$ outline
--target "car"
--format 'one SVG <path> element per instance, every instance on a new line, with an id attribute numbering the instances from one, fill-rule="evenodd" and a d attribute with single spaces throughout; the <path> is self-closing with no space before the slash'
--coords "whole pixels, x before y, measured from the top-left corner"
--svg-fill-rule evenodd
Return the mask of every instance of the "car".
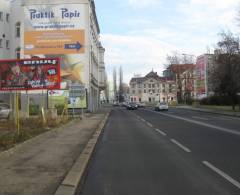
<path id="1" fill-rule="evenodd" d="M 165 102 L 162 102 L 158 103 L 155 107 L 155 111 L 168 111 L 168 104 Z"/>
<path id="2" fill-rule="evenodd" d="M 133 103 L 130 103 L 126 106 L 127 110 L 136 110 L 138 108 L 137 104 Z"/>
<path id="3" fill-rule="evenodd" d="M 118 102 L 114 102 L 113 105 L 114 106 L 119 106 L 119 103 Z"/>
<path id="4" fill-rule="evenodd" d="M 137 104 L 139 108 L 144 108 L 145 107 L 145 103 L 144 102 L 141 102 L 137 103 Z"/>
<path id="5" fill-rule="evenodd" d="M 10 114 L 12 110 L 11 110 L 9 105 L 4 103 L 0 103 L 0 119 L 9 119 L 10 115 Z"/>

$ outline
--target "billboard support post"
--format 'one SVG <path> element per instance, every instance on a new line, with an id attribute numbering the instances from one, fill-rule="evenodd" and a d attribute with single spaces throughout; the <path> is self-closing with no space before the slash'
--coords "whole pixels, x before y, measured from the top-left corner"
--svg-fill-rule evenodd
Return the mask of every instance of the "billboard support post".
<path id="1" fill-rule="evenodd" d="M 17 91 L 15 94 L 15 110 L 16 114 L 15 119 L 15 123 L 18 137 L 20 134 L 20 128 L 19 113 L 19 95 Z"/>

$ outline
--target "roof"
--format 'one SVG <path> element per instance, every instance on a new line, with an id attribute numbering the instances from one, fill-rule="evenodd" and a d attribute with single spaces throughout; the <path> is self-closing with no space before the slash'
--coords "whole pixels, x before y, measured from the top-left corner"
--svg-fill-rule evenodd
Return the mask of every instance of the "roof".
<path id="1" fill-rule="evenodd" d="M 136 82 L 138 83 L 143 82 L 149 79 L 154 79 L 158 81 L 165 81 L 165 78 L 164 77 L 160 77 L 157 73 L 157 72 L 152 71 L 150 72 L 146 75 L 143 77 L 135 77 L 130 80 L 130 84 L 132 82 Z"/>

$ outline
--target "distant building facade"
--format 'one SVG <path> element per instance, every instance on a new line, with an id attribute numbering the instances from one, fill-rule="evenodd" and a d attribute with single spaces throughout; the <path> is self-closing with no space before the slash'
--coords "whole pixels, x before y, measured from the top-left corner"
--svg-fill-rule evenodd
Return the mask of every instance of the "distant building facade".
<path id="1" fill-rule="evenodd" d="M 130 80 L 129 99 L 132 102 L 148 102 L 153 103 L 158 102 L 162 102 L 162 101 L 170 103 L 176 101 L 176 85 L 174 80 L 170 80 L 166 78 L 162 77 L 161 77 L 155 72 L 152 71 L 143 77 L 137 77 L 133 78 Z"/>

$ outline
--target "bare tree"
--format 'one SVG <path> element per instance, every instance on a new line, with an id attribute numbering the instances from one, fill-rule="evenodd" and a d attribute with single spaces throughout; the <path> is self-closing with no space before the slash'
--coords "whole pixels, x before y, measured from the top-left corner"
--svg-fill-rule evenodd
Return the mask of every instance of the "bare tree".
<path id="1" fill-rule="evenodd" d="M 212 75 L 213 87 L 214 91 L 217 95 L 222 96 L 228 97 L 232 106 L 233 110 L 235 110 L 235 106 L 238 102 L 238 94 L 240 91 L 240 45 L 239 38 L 234 36 L 231 32 L 226 33 L 222 32 L 221 34 L 220 32 L 221 39 L 217 44 L 215 59 L 215 65 L 213 66 Z"/>

